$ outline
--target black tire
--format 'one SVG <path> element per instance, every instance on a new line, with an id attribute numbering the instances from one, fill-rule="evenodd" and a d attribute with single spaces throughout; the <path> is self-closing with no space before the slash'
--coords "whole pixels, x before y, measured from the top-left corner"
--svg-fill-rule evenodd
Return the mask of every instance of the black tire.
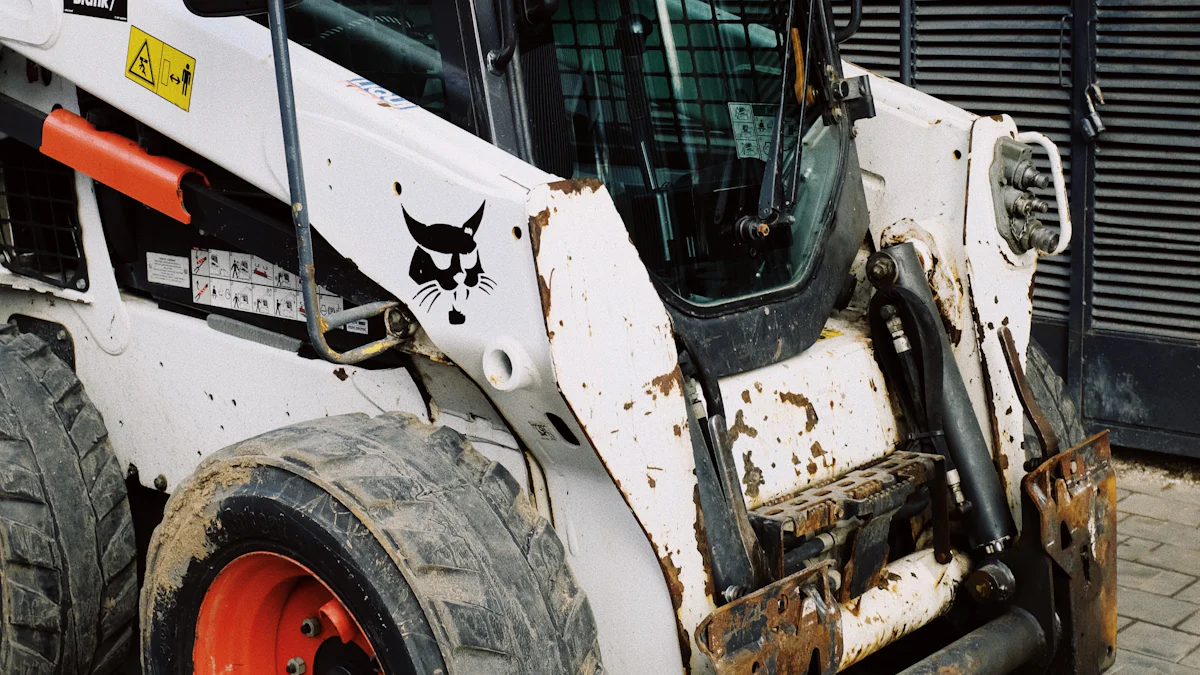
<path id="1" fill-rule="evenodd" d="M 359 414 L 327 418 L 283 428 L 224 449 L 206 460 L 172 496 L 152 540 L 142 594 L 142 646 L 144 675 L 191 674 L 196 619 L 208 586 L 225 565 L 246 552 L 267 551 L 286 555 L 315 573 L 359 620 L 387 674 L 428 673 L 552 675 L 602 673 L 594 621 L 587 599 L 574 581 L 557 535 L 522 495 L 518 484 L 503 467 L 482 457 L 457 431 L 425 425 L 413 416 L 398 413 L 371 418 Z"/>
<path id="2" fill-rule="evenodd" d="M 116 669 L 132 646 L 137 597 L 136 547 L 123 474 L 113 454 L 101 416 L 88 399 L 74 373 L 37 337 L 19 333 L 11 325 L 0 328 L 0 672 L 27 675 L 102 675 Z"/>
<path id="3" fill-rule="evenodd" d="M 1058 438 L 1061 450 L 1066 450 L 1083 441 L 1085 433 L 1081 417 L 1070 397 L 1066 395 L 1064 382 L 1051 367 L 1044 351 L 1037 343 L 1031 340 L 1028 347 L 1025 374 L 1034 398 Z M 1030 421 L 1026 417 L 1024 435 L 1027 457 L 1042 457 L 1042 446 Z"/>

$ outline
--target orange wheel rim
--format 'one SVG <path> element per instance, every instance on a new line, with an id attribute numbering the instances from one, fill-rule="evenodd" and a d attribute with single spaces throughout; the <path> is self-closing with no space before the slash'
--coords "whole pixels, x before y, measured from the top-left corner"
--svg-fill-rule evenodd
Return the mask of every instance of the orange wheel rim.
<path id="1" fill-rule="evenodd" d="M 313 675 L 318 651 L 327 640 L 336 639 L 345 644 L 354 644 L 370 659 L 376 654 L 358 622 L 326 584 L 309 569 L 286 556 L 268 552 L 255 552 L 243 555 L 230 562 L 211 583 L 202 602 L 197 620 L 193 657 L 195 675 L 293 675 L 300 671 Z"/>

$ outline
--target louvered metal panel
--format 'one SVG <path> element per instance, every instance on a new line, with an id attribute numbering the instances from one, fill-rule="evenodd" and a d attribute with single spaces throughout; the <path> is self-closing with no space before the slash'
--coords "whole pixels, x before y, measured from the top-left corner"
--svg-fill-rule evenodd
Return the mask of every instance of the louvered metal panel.
<path id="1" fill-rule="evenodd" d="M 1021 128 L 1042 131 L 1059 144 L 1068 181 L 1070 177 L 1070 92 L 1071 64 L 1070 3 L 1063 1 L 1049 3 L 1027 0 L 998 4 L 937 0 L 914 0 L 913 86 L 977 114 L 1009 113 Z M 851 62 L 858 58 L 863 65 L 894 78 L 899 75 L 899 0 L 865 2 L 863 30 L 843 45 L 843 52 Z M 1040 317 L 1066 321 L 1069 309 L 1070 279 L 1069 253 L 1040 261 L 1034 295 L 1035 313 Z M 1047 170 L 1042 154 L 1034 153 L 1043 170 Z M 1041 198 L 1053 200 L 1052 192 L 1044 191 Z M 1052 215 L 1045 220 L 1056 225 Z"/>
<path id="2" fill-rule="evenodd" d="M 843 58 L 880 75 L 893 79 L 899 79 L 900 66 L 899 45 L 899 28 L 900 24 L 899 5 L 896 0 L 863 0 L 863 16 L 860 28 L 853 38 L 842 46 Z M 844 0 L 836 0 L 833 4 L 837 26 L 846 25 L 849 3 Z"/>
<path id="3" fill-rule="evenodd" d="M 1107 102 L 1100 110 L 1107 128 L 1096 146 L 1095 183 L 1096 187 L 1093 304 L 1093 328 L 1200 341 L 1200 185 L 1200 15 L 1200 4 L 1194 1 L 1099 0 L 1097 11 L 1097 74 Z"/>

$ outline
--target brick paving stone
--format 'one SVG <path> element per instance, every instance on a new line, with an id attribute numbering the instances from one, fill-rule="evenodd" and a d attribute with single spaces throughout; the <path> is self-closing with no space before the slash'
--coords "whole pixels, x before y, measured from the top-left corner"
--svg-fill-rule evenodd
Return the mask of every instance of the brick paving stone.
<path id="1" fill-rule="evenodd" d="M 1130 624 L 1134 622 L 1134 620 L 1128 617 L 1118 616 L 1117 622 L 1117 626 L 1118 632 L 1120 631 Z"/>
<path id="2" fill-rule="evenodd" d="M 1170 661 L 1177 662 L 1186 656 L 1194 649 L 1200 646 L 1200 637 L 1139 621 L 1121 631 L 1118 649 L 1132 651 Z"/>
<path id="3" fill-rule="evenodd" d="M 1194 615 L 1176 627 L 1177 630 L 1185 631 L 1189 633 L 1200 635 L 1200 616 Z"/>
<path id="4" fill-rule="evenodd" d="M 1117 658 L 1113 667 L 1104 674 L 1106 675 L 1200 675 L 1200 669 L 1169 662 L 1134 652 L 1119 645 Z"/>
<path id="5" fill-rule="evenodd" d="M 1200 505 L 1139 493 L 1133 493 L 1121 502 L 1120 511 L 1177 523 L 1189 526 L 1194 528 L 1200 521 Z"/>
<path id="6" fill-rule="evenodd" d="M 1153 594 L 1118 585 L 1118 614 L 1162 626 L 1171 627 L 1180 623 L 1198 610 L 1200 606 L 1183 601 Z"/>
<path id="7" fill-rule="evenodd" d="M 1159 595 L 1172 596 L 1195 581 L 1195 577 L 1149 566 L 1129 560 L 1119 559 L 1117 565 L 1117 579 L 1119 585 Z"/>
<path id="8" fill-rule="evenodd" d="M 1168 543 L 1181 547 L 1200 551 L 1200 530 L 1195 527 L 1184 527 L 1177 523 L 1136 515 L 1131 515 L 1120 523 L 1119 533 L 1163 543 Z"/>
<path id="9" fill-rule="evenodd" d="M 1123 541 L 1118 544 L 1117 553 L 1118 559 L 1131 560 L 1138 560 L 1141 555 L 1151 551 L 1161 545 L 1159 542 L 1132 536 Z"/>
<path id="10" fill-rule="evenodd" d="M 1194 668 L 1200 668 L 1200 649 L 1197 649 L 1179 662 L 1180 664 Z"/>
<path id="11" fill-rule="evenodd" d="M 1136 558 L 1138 562 L 1160 568 L 1172 570 L 1194 576 L 1200 577 L 1200 555 L 1197 551 L 1168 544 L 1163 544 L 1151 550 L 1141 553 Z"/>
<path id="12" fill-rule="evenodd" d="M 1131 491 L 1126 489 L 1121 488 L 1117 488 L 1116 493 L 1117 501 L 1119 502 L 1123 499 L 1131 494 Z"/>
<path id="13" fill-rule="evenodd" d="M 1179 593 L 1174 596 L 1178 599 L 1198 604 L 1200 604 L 1200 583 L 1196 583 L 1179 592 Z"/>

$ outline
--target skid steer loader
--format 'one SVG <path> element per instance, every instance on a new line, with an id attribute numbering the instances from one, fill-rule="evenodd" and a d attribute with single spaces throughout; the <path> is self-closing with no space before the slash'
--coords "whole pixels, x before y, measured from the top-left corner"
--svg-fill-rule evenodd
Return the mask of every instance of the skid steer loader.
<path id="1" fill-rule="evenodd" d="M 1072 234 L 1057 148 L 1005 116 L 979 117 L 840 61 L 838 44 L 858 28 L 861 1 L 836 14 L 824 0 L 0 0 L 0 435 L 0 672 L 108 674 L 136 649 L 144 674 L 572 673 L 1100 673 L 1115 658 L 1115 485 L 1106 435 L 1085 439 L 1078 416 L 1030 335 L 1032 280 L 1038 257 L 1064 251 Z"/>

